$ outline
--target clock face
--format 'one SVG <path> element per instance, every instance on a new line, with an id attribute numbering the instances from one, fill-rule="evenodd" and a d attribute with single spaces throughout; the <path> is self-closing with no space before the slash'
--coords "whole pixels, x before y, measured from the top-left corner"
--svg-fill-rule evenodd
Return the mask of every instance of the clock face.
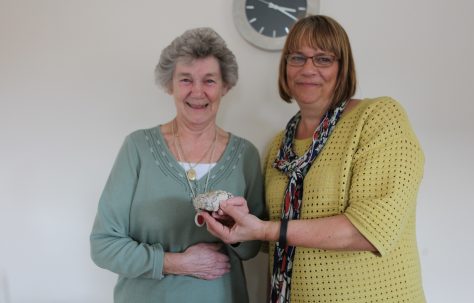
<path id="1" fill-rule="evenodd" d="M 245 0 L 245 10 L 247 21 L 255 31 L 264 36 L 273 38 L 284 37 L 287 35 L 292 25 L 299 19 L 303 17 L 307 14 L 307 0 Z"/>
<path id="2" fill-rule="evenodd" d="M 288 33 L 294 23 L 298 20 L 308 15 L 314 15 L 319 13 L 319 0 L 234 0 L 233 5 L 233 17 L 236 27 L 243 38 L 253 45 L 262 49 L 272 51 L 276 51 L 281 50 L 283 46 Z"/>

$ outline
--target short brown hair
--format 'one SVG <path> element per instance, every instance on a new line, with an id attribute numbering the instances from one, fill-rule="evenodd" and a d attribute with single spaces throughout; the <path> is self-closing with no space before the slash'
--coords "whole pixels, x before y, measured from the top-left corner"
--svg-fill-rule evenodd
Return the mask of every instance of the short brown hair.
<path id="1" fill-rule="evenodd" d="M 339 65 L 337 80 L 331 105 L 332 109 L 342 102 L 349 99 L 355 94 L 357 82 L 354 62 L 350 43 L 347 34 L 341 25 L 336 21 L 330 17 L 322 15 L 313 15 L 301 19 L 295 23 L 290 31 L 281 54 L 279 70 L 279 79 L 278 84 L 280 97 L 288 103 L 292 103 L 292 96 L 288 86 L 286 70 L 287 66 L 286 60 L 286 56 L 290 53 L 305 45 L 333 53 L 337 58 Z"/>

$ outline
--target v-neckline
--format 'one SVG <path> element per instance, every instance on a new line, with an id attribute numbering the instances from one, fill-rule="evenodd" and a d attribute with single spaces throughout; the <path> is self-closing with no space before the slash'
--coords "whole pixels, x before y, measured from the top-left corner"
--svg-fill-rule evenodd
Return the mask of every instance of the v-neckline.
<path id="1" fill-rule="evenodd" d="M 224 160 L 228 158 L 231 151 L 231 146 L 233 145 L 235 138 L 233 134 L 229 132 L 229 139 L 223 153 L 220 158 L 216 161 L 214 166 L 204 175 L 200 179 L 193 181 L 201 187 L 206 181 L 208 174 L 213 174 L 215 175 L 218 170 L 223 169 L 222 167 Z M 171 151 L 161 131 L 161 125 L 156 126 L 156 133 L 157 137 L 161 143 L 165 147 L 164 149 L 167 158 L 171 159 L 173 163 L 173 167 L 180 177 L 186 178 L 186 172 L 179 162 L 175 157 Z"/>

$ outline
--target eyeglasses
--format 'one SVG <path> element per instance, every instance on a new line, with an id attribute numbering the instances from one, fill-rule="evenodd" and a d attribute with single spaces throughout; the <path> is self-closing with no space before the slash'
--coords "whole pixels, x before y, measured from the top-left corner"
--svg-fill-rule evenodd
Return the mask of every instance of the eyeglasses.
<path id="1" fill-rule="evenodd" d="M 328 67 L 332 65 L 337 59 L 336 57 L 332 55 L 320 54 L 310 57 L 300 54 L 297 53 L 293 54 L 289 54 L 286 56 L 286 60 L 287 64 L 291 66 L 300 67 L 306 64 L 307 59 L 312 59 L 313 65 L 317 67 Z"/>

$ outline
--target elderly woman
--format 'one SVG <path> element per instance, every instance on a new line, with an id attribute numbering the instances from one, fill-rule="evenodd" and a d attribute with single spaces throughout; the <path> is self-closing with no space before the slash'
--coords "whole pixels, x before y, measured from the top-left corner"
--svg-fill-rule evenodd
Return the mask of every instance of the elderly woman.
<path id="1" fill-rule="evenodd" d="M 259 155 L 255 147 L 248 141 L 224 130 L 216 125 L 216 119 L 221 99 L 237 82 L 238 70 L 235 57 L 218 34 L 209 28 L 197 28 L 185 32 L 163 50 L 156 71 L 156 79 L 173 98 L 176 106 L 176 117 L 167 123 L 148 129 L 138 130 L 127 136 L 113 167 L 99 202 L 98 210 L 90 239 L 92 260 L 99 266 L 119 274 L 114 293 L 114 302 L 132 303 L 151 302 L 248 302 L 248 297 L 241 260 L 252 258 L 258 253 L 260 241 L 252 241 L 233 246 L 225 245 L 205 229 L 196 225 L 192 199 L 199 194 L 217 190 L 224 190 L 238 196 L 244 196 L 249 204 L 250 212 L 261 217 L 263 210 L 263 187 Z"/>
<path id="2" fill-rule="evenodd" d="M 279 94 L 287 102 L 296 101 L 300 110 L 289 122 L 285 130 L 277 135 L 270 147 L 265 166 L 265 192 L 270 221 L 263 221 L 248 213 L 244 198 L 233 198 L 221 205 L 221 211 L 233 217 L 235 224 L 231 228 L 222 225 L 208 214 L 203 214 L 209 230 L 227 243 L 256 239 L 270 241 L 271 263 L 271 302 L 424 302 L 415 229 L 416 197 L 423 173 L 424 156 L 406 115 L 399 103 L 388 97 L 359 100 L 353 99 L 356 86 L 355 68 L 349 40 L 343 28 L 330 17 L 318 15 L 299 20 L 290 31 L 280 59 Z"/>

